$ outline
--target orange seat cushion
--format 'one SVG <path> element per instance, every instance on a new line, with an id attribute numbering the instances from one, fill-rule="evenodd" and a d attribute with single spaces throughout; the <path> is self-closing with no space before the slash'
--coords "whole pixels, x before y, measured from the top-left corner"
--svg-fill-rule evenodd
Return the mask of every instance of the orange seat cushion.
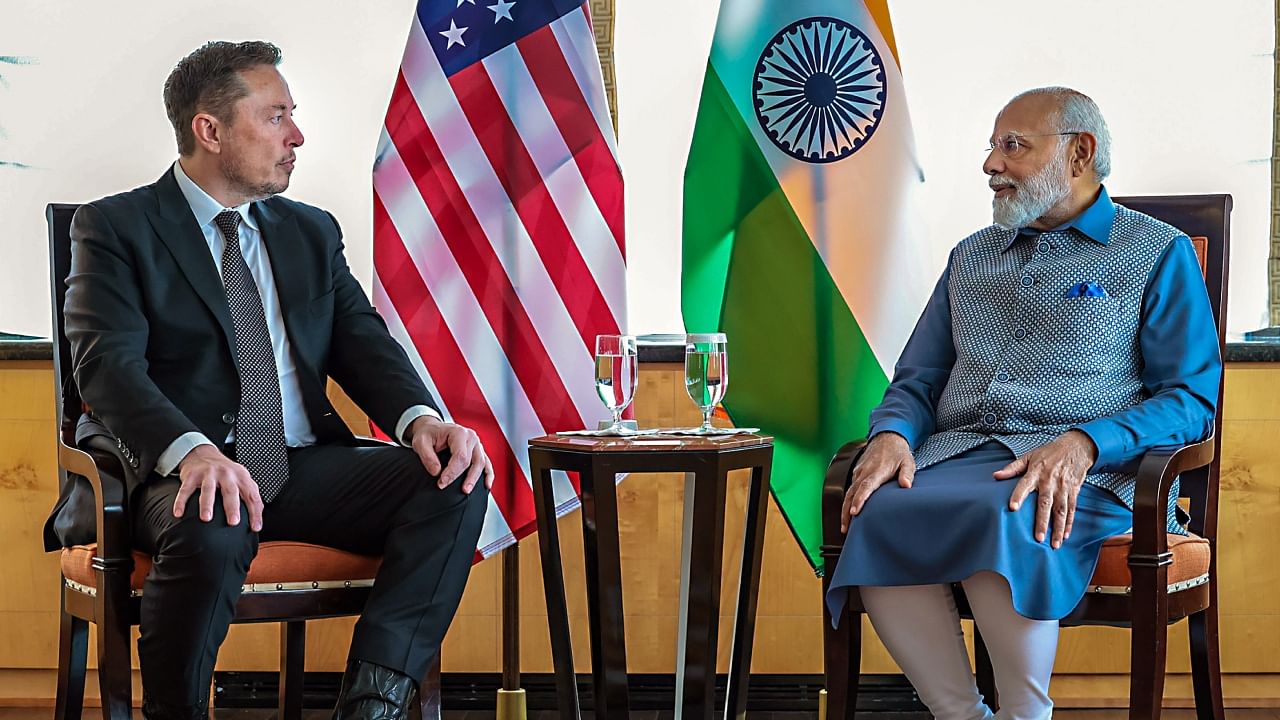
<path id="1" fill-rule="evenodd" d="M 374 578 L 380 565 L 381 557 L 365 556 L 307 543 L 284 541 L 262 542 L 249 569 L 245 584 L 263 584 L 363 580 Z M 61 557 L 61 569 L 65 578 L 89 587 L 96 587 L 97 578 L 91 563 L 97 548 L 96 543 L 63 549 Z M 140 590 L 152 564 L 152 557 L 136 550 L 133 554 L 134 566 L 130 579 L 132 589 Z"/>
<path id="2" fill-rule="evenodd" d="M 1210 546 L 1206 539 L 1193 535 L 1168 534 L 1168 547 L 1173 557 L 1172 565 L 1168 568 L 1167 581 L 1170 586 L 1200 577 L 1209 571 L 1210 561 Z M 1090 584 L 1096 586 L 1128 587 L 1132 584 L 1128 558 L 1132 545 L 1132 535 L 1125 534 L 1107 539 L 1102 548 L 1098 564 Z"/>

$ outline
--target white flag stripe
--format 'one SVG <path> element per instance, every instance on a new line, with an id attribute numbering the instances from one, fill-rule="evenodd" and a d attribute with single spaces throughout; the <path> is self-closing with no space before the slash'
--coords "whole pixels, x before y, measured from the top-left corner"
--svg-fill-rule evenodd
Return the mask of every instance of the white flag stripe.
<path id="1" fill-rule="evenodd" d="M 384 288 L 381 283 L 379 276 L 375 273 L 373 280 L 373 297 L 375 306 L 379 308 L 391 334 L 404 348 L 411 362 L 434 397 L 443 416 L 448 419 L 449 415 L 444 402 L 439 393 L 418 352 Z M 482 549 L 502 539 L 512 537 L 512 532 L 494 498 L 491 494 L 488 498 L 485 516 L 477 546 Z M 486 452 L 492 454 L 493 449 L 486 448 Z"/>
<path id="2" fill-rule="evenodd" d="M 384 152 L 374 177 L 374 186 L 426 286 L 430 288 L 444 321 L 454 338 L 521 471 L 521 481 L 531 485 L 526 441 L 546 432 L 475 297 L 438 230 L 428 209 L 393 143 Z M 576 495 L 566 476 L 562 475 L 560 484 L 553 481 L 556 497 Z"/>
<path id="3" fill-rule="evenodd" d="M 443 419 L 452 422 L 450 413 L 446 404 L 423 362 L 418 351 L 382 284 L 376 271 L 373 277 L 373 303 L 386 323 L 393 338 L 397 340 L 405 351 L 411 363 L 435 400 Z"/>
<path id="4" fill-rule="evenodd" d="M 594 31 L 584 14 L 579 12 L 571 12 L 549 25 L 564 53 L 565 58 L 601 132 L 607 143 L 616 163 L 618 156 L 614 132 L 597 49 L 594 42 Z"/>
<path id="5" fill-rule="evenodd" d="M 578 166 L 517 48 L 513 45 L 492 54 L 482 62 L 519 135 L 522 139 L 548 191 L 609 307 L 619 328 L 626 327 L 617 310 L 625 307 L 625 285 L 618 280 L 625 277 L 625 265 L 616 240 L 589 190 Z"/>
<path id="6" fill-rule="evenodd" d="M 608 416 L 592 386 L 580 379 L 594 376 L 593 350 L 586 350 L 576 326 L 502 185 L 482 149 L 425 37 L 417 37 L 408 42 L 402 67 L 407 83 L 421 108 L 430 108 L 429 124 L 449 168 L 461 188 L 485 234 L 498 250 L 496 254 L 512 285 L 516 288 L 526 312 L 578 413 L 587 425 Z M 415 20 L 413 32 L 421 34 L 421 26 Z M 623 275 L 619 275 L 617 285 L 625 282 Z"/>

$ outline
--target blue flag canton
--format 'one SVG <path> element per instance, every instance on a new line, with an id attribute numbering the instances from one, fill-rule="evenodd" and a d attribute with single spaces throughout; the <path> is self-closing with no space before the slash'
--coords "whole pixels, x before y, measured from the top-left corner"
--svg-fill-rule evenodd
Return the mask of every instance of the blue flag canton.
<path id="1" fill-rule="evenodd" d="M 502 49 L 573 11 L 582 11 L 583 0 L 420 0 L 417 10 L 418 19 L 446 75 L 450 76 Z"/>

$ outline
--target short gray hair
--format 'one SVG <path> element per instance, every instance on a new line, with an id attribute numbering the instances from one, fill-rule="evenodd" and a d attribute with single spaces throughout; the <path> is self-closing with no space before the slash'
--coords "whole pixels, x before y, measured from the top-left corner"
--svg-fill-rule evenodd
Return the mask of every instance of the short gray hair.
<path id="1" fill-rule="evenodd" d="M 1111 167 L 1111 137 L 1105 120 L 1096 103 L 1086 95 L 1073 89 L 1059 86 L 1051 86 L 1032 89 L 1022 92 L 1010 100 L 1009 104 L 1026 97 L 1045 95 L 1052 96 L 1058 103 L 1058 112 L 1053 119 L 1056 131 L 1064 133 L 1079 132 L 1088 132 L 1096 138 L 1094 168 L 1096 179 L 1100 182 L 1110 175 Z"/>

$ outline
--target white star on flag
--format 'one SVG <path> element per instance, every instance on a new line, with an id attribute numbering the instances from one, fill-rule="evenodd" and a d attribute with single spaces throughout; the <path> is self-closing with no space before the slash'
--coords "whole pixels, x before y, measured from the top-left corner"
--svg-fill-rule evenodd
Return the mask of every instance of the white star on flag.
<path id="1" fill-rule="evenodd" d="M 457 0 L 457 6 L 455 7 L 460 7 L 462 4 L 467 3 L 474 5 L 475 5 L 475 0 Z"/>
<path id="2" fill-rule="evenodd" d="M 503 18 L 513 21 L 510 8 L 517 3 L 514 1 L 499 0 L 495 5 L 488 6 L 489 9 L 496 13 L 494 21 L 496 25 Z"/>
<path id="3" fill-rule="evenodd" d="M 466 27 L 458 28 L 453 20 L 450 20 L 450 30 L 438 32 L 448 39 L 446 50 L 457 44 L 461 45 L 465 47 L 465 42 L 461 36 L 469 29 Z"/>

